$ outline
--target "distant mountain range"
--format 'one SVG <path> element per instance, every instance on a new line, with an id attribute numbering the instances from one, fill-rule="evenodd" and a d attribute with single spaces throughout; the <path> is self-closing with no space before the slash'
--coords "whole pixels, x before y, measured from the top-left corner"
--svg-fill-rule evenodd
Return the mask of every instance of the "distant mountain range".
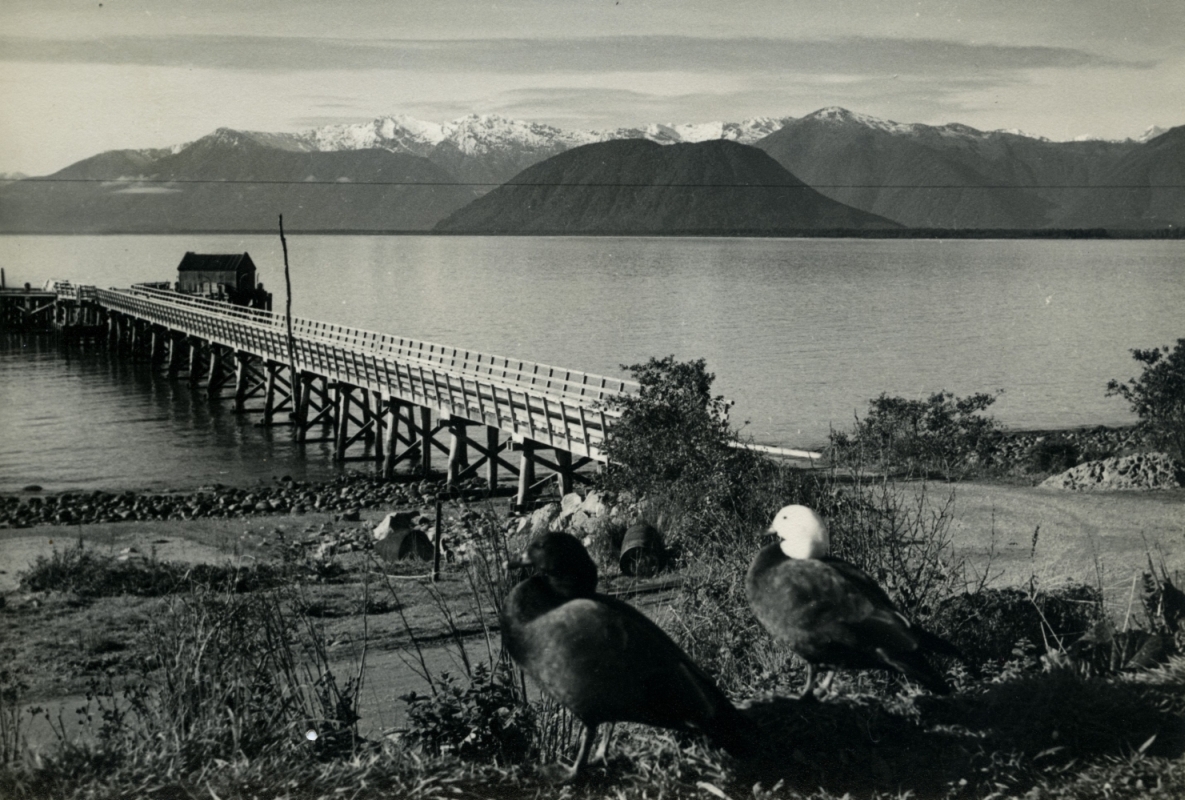
<path id="1" fill-rule="evenodd" d="M 223 129 L 183 147 L 167 150 L 106 152 L 72 165 L 44 179 L 19 181 L 0 188 L 0 231 L 62 233 L 246 231 L 275 231 L 281 213 L 288 230 L 363 231 L 424 231 L 477 196 L 472 189 L 457 183 L 454 176 L 424 158 L 375 149 L 329 152 L 300 151 L 277 146 L 284 138 Z"/>
<path id="2" fill-rule="evenodd" d="M 833 107 L 793 121 L 755 144 L 800 178 L 829 197 L 913 227 L 934 228 L 1162 227 L 1173 218 L 1134 203 L 1116 205 L 1119 195 L 1103 186 L 1149 186 L 1149 175 L 1182 164 L 1184 149 L 1131 141 L 1111 142 L 1098 140 L 1055 142 L 1006 131 L 984 132 L 965 126 L 898 125 Z M 1145 172 L 1138 176 L 1122 165 L 1142 152 Z M 1185 223 L 1185 208 L 1177 194 L 1176 224 Z M 1158 212 L 1170 198 L 1154 191 Z M 1087 216 L 1081 209 L 1084 205 L 1098 212 Z"/>
<path id="3" fill-rule="evenodd" d="M 1056 228 L 1152 229 L 1185 226 L 1185 127 L 1151 130 L 1140 140 L 1055 142 L 1013 131 L 984 132 L 962 125 L 901 124 L 829 107 L 802 118 L 766 117 L 735 123 L 669 124 L 605 131 L 573 131 L 491 115 L 472 115 L 442 125 L 398 116 L 295 133 L 246 132 L 221 129 L 194 142 L 165 149 L 109 151 L 78 162 L 48 177 L 0 182 L 0 232 L 271 231 L 280 212 L 291 230 L 371 231 L 486 230 L 611 230 L 625 223 L 648 230 L 768 231 L 787 220 L 848 219 L 853 227 L 880 226 L 885 219 L 908 227 L 1034 230 Z M 679 182 L 709 181 L 676 202 L 686 216 L 665 211 L 660 200 Z M 539 176 L 563 175 L 565 183 L 548 190 Z M 660 155 L 659 145 L 677 145 L 678 157 Z M 823 195 L 802 206 L 806 195 L 802 183 Z M 731 170 L 735 186 L 724 187 L 717 179 Z M 687 148 L 708 142 L 727 143 L 731 147 Z"/>

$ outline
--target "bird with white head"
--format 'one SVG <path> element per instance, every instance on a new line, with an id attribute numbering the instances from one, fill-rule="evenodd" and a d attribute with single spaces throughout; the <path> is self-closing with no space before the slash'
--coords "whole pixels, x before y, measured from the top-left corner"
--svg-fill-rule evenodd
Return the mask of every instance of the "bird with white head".
<path id="1" fill-rule="evenodd" d="M 785 642 L 809 664 L 803 698 L 813 697 L 817 666 L 894 670 L 937 693 L 948 694 L 951 687 L 926 659 L 926 652 L 964 658 L 955 646 L 906 619 L 872 578 L 853 564 L 830 555 L 830 539 L 827 525 L 815 511 L 802 505 L 788 505 L 777 513 L 768 531 L 778 536 L 778 541 L 762 549 L 752 561 L 746 577 L 746 587 L 751 607 L 759 621 L 775 638 Z"/>

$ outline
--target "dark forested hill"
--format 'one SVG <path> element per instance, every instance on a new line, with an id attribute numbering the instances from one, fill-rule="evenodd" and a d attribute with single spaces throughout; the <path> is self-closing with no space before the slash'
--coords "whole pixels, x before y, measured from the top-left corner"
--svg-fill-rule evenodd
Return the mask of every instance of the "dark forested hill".
<path id="1" fill-rule="evenodd" d="M 860 229 L 897 227 L 894 223 L 829 199 L 810 188 L 758 148 L 722 140 L 662 146 L 646 139 L 607 141 L 578 147 L 528 168 L 503 185 L 449 216 L 436 227 L 437 231 L 460 233 L 763 233 L 812 229 Z"/>

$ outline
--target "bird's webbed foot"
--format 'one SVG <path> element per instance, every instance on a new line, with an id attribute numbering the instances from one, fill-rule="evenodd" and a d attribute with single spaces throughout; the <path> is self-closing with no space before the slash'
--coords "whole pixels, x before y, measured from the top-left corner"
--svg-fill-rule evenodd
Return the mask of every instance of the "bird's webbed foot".
<path id="1" fill-rule="evenodd" d="M 540 775 L 544 781 L 553 785 L 568 785 L 576 782 L 580 777 L 580 773 L 576 766 L 569 767 L 561 763 L 556 763 L 545 765 L 540 767 Z"/>

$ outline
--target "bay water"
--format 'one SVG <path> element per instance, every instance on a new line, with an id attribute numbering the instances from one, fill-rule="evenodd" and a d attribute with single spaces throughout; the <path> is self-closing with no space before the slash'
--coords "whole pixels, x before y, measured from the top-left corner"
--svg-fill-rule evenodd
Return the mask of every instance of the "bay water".
<path id="1" fill-rule="evenodd" d="M 990 413 L 1012 429 L 1060 428 L 1134 421 L 1123 400 L 1105 395 L 1106 381 L 1139 374 L 1129 349 L 1171 345 L 1185 333 L 1185 242 L 1169 241 L 902 240 L 546 237 L 302 236 L 288 237 L 295 315 L 614 376 L 651 356 L 706 359 L 718 392 L 735 402 L 732 421 L 758 442 L 800 448 L 820 448 L 832 427 L 846 430 L 880 392 L 917 398 L 945 389 L 955 393 L 1002 392 Z M 240 483 L 277 476 L 326 477 L 335 471 L 327 444 L 297 445 L 288 427 L 257 428 L 258 415 L 235 415 L 227 403 L 211 403 L 184 383 L 114 357 L 98 345 L 60 344 L 45 336 L 0 336 L 0 492 L 37 484 L 48 490 L 185 488 L 213 482 Z M 55 278 L 107 287 L 174 279 L 184 252 L 249 252 L 278 309 L 284 304 L 283 257 L 278 236 L 172 235 L 164 236 L 0 236 L 0 261 L 8 287 Z"/>

